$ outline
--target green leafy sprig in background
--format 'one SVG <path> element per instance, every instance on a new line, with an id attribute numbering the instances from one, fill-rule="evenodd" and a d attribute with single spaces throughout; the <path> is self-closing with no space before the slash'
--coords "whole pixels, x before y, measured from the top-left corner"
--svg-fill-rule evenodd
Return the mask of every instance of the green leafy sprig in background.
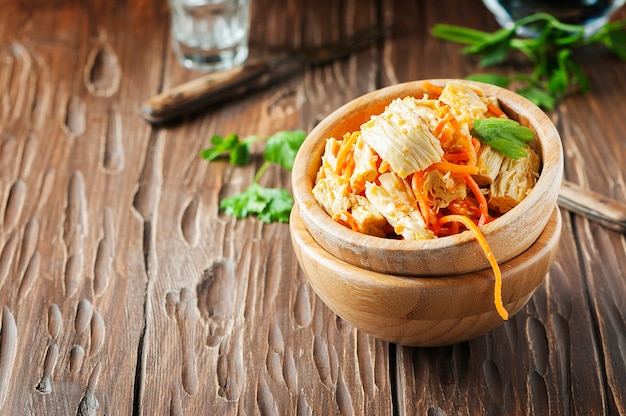
<path id="1" fill-rule="evenodd" d="M 241 219 L 254 214 L 262 221 L 266 223 L 277 222 L 288 222 L 290 213 L 294 202 L 293 198 L 287 190 L 280 188 L 268 188 L 260 185 L 259 180 L 268 167 L 272 164 L 277 164 L 291 172 L 296 153 L 306 136 L 305 132 L 301 130 L 293 131 L 281 131 L 267 138 L 251 136 L 241 141 L 236 133 L 223 137 L 215 134 L 210 140 L 213 146 L 200 152 L 200 156 L 207 161 L 211 161 L 223 156 L 228 156 L 231 164 L 241 166 L 248 164 L 251 158 L 250 153 L 251 144 L 259 140 L 265 140 L 266 144 L 263 153 L 264 162 L 254 176 L 253 182 L 247 189 L 240 193 L 224 199 L 220 202 L 220 209 L 224 210 L 225 214 Z"/>
<path id="2" fill-rule="evenodd" d="M 520 52 L 529 59 L 533 67 L 532 73 L 509 76 L 493 74 L 481 74 L 471 75 L 466 78 L 506 87 L 514 83 L 519 85 L 516 91 L 541 107 L 550 110 L 570 91 L 575 90 L 586 92 L 589 88 L 588 79 L 581 67 L 573 58 L 572 51 L 576 48 L 592 44 L 602 44 L 621 59 L 626 59 L 626 20 L 608 23 L 592 34 L 586 34 L 583 25 L 564 24 L 548 13 L 537 13 L 518 20 L 509 28 L 503 28 L 492 33 L 454 25 L 438 24 L 432 30 L 432 35 L 440 39 L 467 45 L 461 53 L 479 56 L 481 67 L 487 67 L 504 63 L 512 52 Z M 524 37 L 517 35 L 521 31 L 531 32 L 533 37 Z"/>

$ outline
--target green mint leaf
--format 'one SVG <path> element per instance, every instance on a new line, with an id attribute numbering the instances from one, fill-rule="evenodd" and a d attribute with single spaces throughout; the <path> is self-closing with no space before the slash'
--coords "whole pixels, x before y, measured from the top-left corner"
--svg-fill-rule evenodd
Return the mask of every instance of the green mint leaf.
<path id="1" fill-rule="evenodd" d="M 482 73 L 480 74 L 472 74 L 466 77 L 466 79 L 474 81 L 482 82 L 498 86 L 505 88 L 509 86 L 512 81 L 512 78 L 503 75 L 495 74 Z"/>
<path id="2" fill-rule="evenodd" d="M 482 142 L 503 153 L 507 156 L 516 159 L 527 156 L 527 152 L 523 148 L 534 138 L 534 134 L 532 130 L 526 127 L 522 126 L 514 120 L 508 119 L 503 119 L 495 118 L 479 119 L 475 120 L 471 130 L 471 134 Z"/>
<path id="3" fill-rule="evenodd" d="M 266 146 L 263 155 L 266 160 L 280 165 L 285 169 L 291 171 L 293 167 L 293 163 L 297 152 L 306 137 L 306 133 L 302 130 L 296 130 L 294 131 L 281 131 L 268 138 Z"/>
<path id="4" fill-rule="evenodd" d="M 239 194 L 223 199 L 220 204 L 220 208 L 228 215 L 241 219 L 255 214 L 259 219 L 265 223 L 278 222 L 288 222 L 290 213 L 294 202 L 293 198 L 287 190 L 278 188 L 266 188 L 253 182 L 247 189 Z"/>

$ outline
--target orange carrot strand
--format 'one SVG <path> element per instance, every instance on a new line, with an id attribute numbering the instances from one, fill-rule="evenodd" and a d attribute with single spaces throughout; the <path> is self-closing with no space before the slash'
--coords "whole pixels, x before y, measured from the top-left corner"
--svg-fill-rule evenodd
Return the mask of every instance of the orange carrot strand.
<path id="1" fill-rule="evenodd" d="M 463 175 L 472 175 L 478 173 L 478 167 L 476 166 L 461 165 L 445 161 L 441 161 L 435 163 L 428 168 L 431 169 L 437 169 L 442 171 L 447 172 L 455 173 Z"/>
<path id="2" fill-rule="evenodd" d="M 488 204 L 486 199 L 480 188 L 476 182 L 470 175 L 465 177 L 465 181 L 468 186 L 472 192 L 475 196 L 479 204 L 480 212 L 481 212 L 479 221 L 477 226 L 481 226 L 490 220 L 488 209 Z"/>
<path id="3" fill-rule="evenodd" d="M 411 187 L 418 203 L 418 206 L 426 224 L 429 226 L 433 225 L 437 223 L 436 215 L 428 203 L 427 196 L 423 194 L 422 188 L 424 179 L 423 176 L 423 172 L 416 172 L 411 179 Z"/>
<path id="4" fill-rule="evenodd" d="M 438 98 L 441 94 L 443 91 L 443 87 L 437 86 L 427 81 L 423 82 L 422 87 L 424 88 L 431 98 Z"/>
<path id="5" fill-rule="evenodd" d="M 505 116 L 505 113 L 499 108 L 493 104 L 489 103 L 487 106 L 488 112 L 497 117 Z"/>
<path id="6" fill-rule="evenodd" d="M 503 304 L 502 295 L 502 275 L 498 264 L 483 234 L 480 230 L 477 225 L 473 223 L 470 219 L 464 216 L 452 214 L 440 218 L 440 223 L 458 222 L 464 225 L 475 234 L 477 240 L 484 252 L 493 270 L 495 279 L 494 292 L 494 304 L 498 313 L 503 320 L 508 320 L 509 315 Z"/>
<path id="7" fill-rule="evenodd" d="M 347 157 L 353 153 L 354 145 L 359 134 L 354 133 L 348 138 L 344 138 L 341 145 L 337 155 L 336 173 L 340 175 L 344 172 L 347 165 Z"/>

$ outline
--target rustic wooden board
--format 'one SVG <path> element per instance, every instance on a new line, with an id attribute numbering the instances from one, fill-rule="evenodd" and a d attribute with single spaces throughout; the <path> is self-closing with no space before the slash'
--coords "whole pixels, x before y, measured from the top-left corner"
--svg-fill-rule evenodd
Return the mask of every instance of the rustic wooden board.
<path id="1" fill-rule="evenodd" d="M 374 23 L 395 22 L 394 31 L 369 48 L 334 63 L 289 74 L 220 105 L 190 115 L 182 122 L 156 128 L 139 118 L 138 107 L 147 97 L 198 76 L 175 63 L 169 42 L 166 1 L 0 1 L 0 378 L 0 414 L 381 414 L 626 414 L 626 311 L 625 237 L 563 211 L 564 227 L 556 263 L 525 309 L 496 331 L 468 343 L 443 348 L 415 349 L 386 344 L 358 331 L 332 313 L 312 292 L 296 262 L 286 224 L 265 225 L 254 219 L 236 221 L 218 212 L 218 201 L 247 187 L 261 162 L 257 145 L 253 165 L 235 168 L 221 161 L 208 164 L 197 156 L 213 134 L 268 135 L 281 129 L 310 129 L 334 109 L 358 95 L 395 82 L 434 77 L 462 77 L 477 70 L 476 59 L 460 55 L 460 46 L 437 41 L 427 33 L 438 21 L 496 30 L 496 23 L 479 1 L 406 2 L 389 0 L 253 1 L 252 55 L 339 40 Z M 566 178 L 621 201 L 626 201 L 624 126 L 626 80 L 623 64 L 596 47 L 576 52 L 589 72 L 593 94 L 569 97 L 551 116 L 561 131 L 566 158 Z M 264 185 L 290 187 L 290 174 L 272 167 L 262 179 Z"/>
<path id="2" fill-rule="evenodd" d="M 186 124 L 159 131 L 153 142 L 158 151 L 144 166 L 161 173 L 159 205 L 150 256 L 145 347 L 145 367 L 142 396 L 143 414 L 160 414 L 169 411 L 179 414 L 195 414 L 210 411 L 216 414 L 310 414 L 326 408 L 330 413 L 383 414 L 392 411 L 392 397 L 387 344 L 360 333 L 332 313 L 319 301 L 299 270 L 292 250 L 287 225 L 263 225 L 253 218 L 235 222 L 216 211 L 219 200 L 242 190 L 250 183 L 260 163 L 258 154 L 252 167 L 234 168 L 221 161 L 208 164 L 196 156 L 212 134 L 268 135 L 282 129 L 309 128 L 339 104 L 364 92 L 353 80 L 361 80 L 352 60 L 292 75 L 283 83 L 251 93 L 219 110 L 219 116 L 210 123 L 195 117 Z M 345 35 L 338 19 L 335 30 L 326 31 L 327 18 L 320 12 L 330 8 L 356 26 L 369 25 L 372 17 L 354 13 L 355 4 L 336 5 L 320 4 L 308 13 L 303 26 L 295 25 L 290 15 L 271 6 L 266 17 L 260 5 L 258 21 L 273 21 L 265 27 L 253 25 L 253 43 L 284 48 L 334 41 Z M 289 187 L 290 173 L 273 168 L 262 178 L 266 186 Z M 273 33 L 278 27 L 291 28 L 293 35 L 280 42 L 285 33 Z M 343 87 L 329 96 L 326 89 L 339 82 Z M 171 65 L 171 79 L 175 79 L 182 70 Z M 286 4 L 286 10 L 301 7 L 297 2 Z"/>
<path id="3" fill-rule="evenodd" d="M 164 21 L 163 10 L 152 8 L 152 2 L 138 2 L 123 15 L 112 2 L 2 2 L 0 19 L 3 30 L 0 46 L 0 91 L 1 112 L 0 173 L 2 217 L 0 298 L 3 306 L 2 319 L 0 402 L 4 414 L 131 414 L 135 405 L 135 382 L 144 322 L 144 302 L 147 279 L 143 256 L 142 222 L 131 207 L 151 129 L 138 121 L 135 112 L 137 98 L 151 93 L 160 73 L 142 68 L 142 77 L 131 77 L 138 64 L 161 51 L 166 33 L 137 32 L 129 37 L 130 28 L 157 27 Z"/>
<path id="4" fill-rule="evenodd" d="M 464 345 L 424 351 L 407 348 L 398 348 L 399 400 L 401 414 L 427 413 L 434 414 L 620 414 L 625 412 L 623 386 L 626 376 L 624 365 L 623 344 L 626 339 L 623 307 L 624 291 L 624 236 L 563 212 L 566 221 L 556 263 L 525 309 L 502 327 L 492 333 Z M 566 177 L 620 201 L 624 200 L 624 156 L 623 135 L 618 129 L 624 106 L 624 80 L 616 74 L 623 73 L 624 64 L 599 48 L 581 50 L 577 55 L 589 73 L 593 94 L 569 97 L 551 115 L 562 136 L 566 158 Z M 382 68 L 393 67 L 393 81 L 425 78 L 437 66 L 451 75 L 461 77 L 481 71 L 473 57 L 459 58 L 460 47 L 431 40 L 423 45 L 423 51 L 430 51 L 427 68 L 408 68 L 401 70 L 390 63 Z M 416 27 L 430 27 L 439 22 L 481 27 L 479 21 L 463 19 L 478 15 L 467 10 L 450 13 L 448 8 L 421 8 L 423 19 Z M 418 62 L 420 52 L 408 50 L 413 56 L 410 62 Z M 483 17 L 494 30 L 497 26 L 486 13 Z"/>

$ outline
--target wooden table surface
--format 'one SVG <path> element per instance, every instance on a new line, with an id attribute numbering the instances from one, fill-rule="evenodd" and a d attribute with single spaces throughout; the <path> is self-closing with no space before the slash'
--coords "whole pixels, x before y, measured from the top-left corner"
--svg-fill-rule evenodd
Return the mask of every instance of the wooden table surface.
<path id="1" fill-rule="evenodd" d="M 476 59 L 459 54 L 461 46 L 440 41 L 428 34 L 434 23 L 450 23 L 495 31 L 497 24 L 479 1 L 315 0 L 253 0 L 251 55 L 336 41 L 367 26 L 393 20 L 395 31 L 361 52 L 323 66 L 309 67 L 167 126 L 150 126 L 137 113 L 146 98 L 200 75 L 177 65 L 169 41 L 168 7 L 165 0 L 0 0 L 0 306 L 0 414 L 32 415 L 297 415 L 626 414 L 626 243 L 625 236 L 563 210 L 564 226 L 555 265 L 524 309 L 499 328 L 475 340 L 441 348 L 412 348 L 389 344 L 356 330 L 329 310 L 310 288 L 295 258 L 287 224 L 264 224 L 254 218 L 236 220 L 217 210 L 220 199 L 245 189 L 263 160 L 255 156 L 253 165 L 235 168 L 224 162 L 208 163 L 197 156 L 214 134 L 267 135 L 286 129 L 310 130 L 327 114 L 349 100 L 377 88 L 408 80 L 466 76 L 479 70 Z M 625 203 L 626 199 L 626 65 L 601 48 L 586 48 L 575 53 L 590 77 L 591 93 L 567 97 L 550 115 L 563 138 L 566 179 Z M 290 188 L 290 173 L 273 167 L 263 178 L 263 185 Z M 527 69 L 522 61 L 497 69 L 504 73 Z"/>

